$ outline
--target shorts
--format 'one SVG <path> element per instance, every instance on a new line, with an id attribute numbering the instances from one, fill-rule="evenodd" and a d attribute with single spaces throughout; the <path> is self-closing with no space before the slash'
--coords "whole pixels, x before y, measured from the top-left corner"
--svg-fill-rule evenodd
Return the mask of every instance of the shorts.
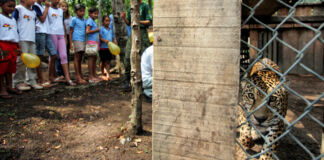
<path id="1" fill-rule="evenodd" d="M 75 53 L 84 52 L 85 52 L 85 42 L 79 41 L 73 41 L 74 51 Z"/>
<path id="2" fill-rule="evenodd" d="M 111 61 L 113 59 L 113 55 L 111 53 L 108 48 L 101 48 L 99 51 L 100 61 L 104 62 L 107 61 Z"/>
<path id="3" fill-rule="evenodd" d="M 9 42 L 1 41 L 0 42 L 0 47 L 2 51 L 0 54 L 0 75 L 2 75 L 6 73 L 16 73 L 16 69 L 17 67 L 16 63 L 18 50 L 18 43 Z"/>
<path id="4" fill-rule="evenodd" d="M 57 54 L 57 52 L 55 48 L 50 34 L 40 33 L 36 33 L 36 54 L 40 56 L 44 56 L 45 50 L 46 49 L 49 55 L 52 56 Z"/>

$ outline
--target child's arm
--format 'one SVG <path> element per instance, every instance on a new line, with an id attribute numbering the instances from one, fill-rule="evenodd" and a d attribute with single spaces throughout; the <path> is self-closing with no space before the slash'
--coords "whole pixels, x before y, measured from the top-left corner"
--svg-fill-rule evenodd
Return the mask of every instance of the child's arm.
<path id="1" fill-rule="evenodd" d="M 109 43 L 109 40 L 105 40 L 101 35 L 99 35 L 100 41 L 104 42 L 105 43 Z"/>
<path id="2" fill-rule="evenodd" d="M 39 7 L 35 6 L 36 5 L 33 6 L 35 11 L 37 12 L 35 13 L 38 13 L 37 17 L 38 17 L 41 22 L 44 23 L 46 19 L 50 5 L 50 2 L 46 1 L 45 2 L 45 9 L 43 13 L 40 11 Z M 42 14 L 38 14 L 40 13 L 42 13 Z"/>
<path id="3" fill-rule="evenodd" d="M 87 26 L 86 29 L 86 34 L 90 34 L 94 33 L 99 32 L 99 28 L 98 28 L 94 30 L 90 30 L 91 28 L 91 26 Z"/>
<path id="4" fill-rule="evenodd" d="M 72 38 L 73 32 L 74 31 L 73 27 L 70 27 L 69 38 L 71 48 L 73 48 Z"/>

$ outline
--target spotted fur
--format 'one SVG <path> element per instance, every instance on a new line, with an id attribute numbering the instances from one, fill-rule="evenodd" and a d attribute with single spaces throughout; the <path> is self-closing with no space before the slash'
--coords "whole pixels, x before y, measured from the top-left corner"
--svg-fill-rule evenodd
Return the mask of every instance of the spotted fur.
<path id="1" fill-rule="evenodd" d="M 253 67 L 247 79 L 260 88 L 264 93 L 269 94 L 275 90 L 275 92 L 270 96 L 269 100 L 264 99 L 266 96 L 259 90 L 255 87 L 246 81 L 241 81 L 242 89 L 242 93 L 241 104 L 249 113 L 252 112 L 260 105 L 266 100 L 269 106 L 283 117 L 287 116 L 286 115 L 288 103 L 288 93 L 283 86 L 282 86 L 277 89 L 276 88 L 280 83 L 280 78 L 275 72 L 270 70 L 266 66 L 259 62 L 253 66 Z M 261 153 L 270 147 L 272 152 L 275 152 L 278 142 L 270 146 L 268 145 L 271 143 L 282 134 L 285 128 L 284 122 L 269 109 L 264 105 L 260 109 L 250 116 L 250 120 L 247 121 L 246 113 L 240 106 L 239 113 L 239 125 L 242 125 L 239 129 L 240 133 L 239 141 L 244 147 L 251 148 L 255 145 L 254 141 L 260 138 L 260 136 L 252 126 L 253 123 L 264 136 L 269 143 L 264 142 Z M 264 59 L 260 60 L 274 69 L 279 72 L 281 72 L 279 68 L 275 63 L 265 57 Z M 273 156 L 271 152 L 267 152 L 260 156 L 259 160 L 272 160 Z"/>

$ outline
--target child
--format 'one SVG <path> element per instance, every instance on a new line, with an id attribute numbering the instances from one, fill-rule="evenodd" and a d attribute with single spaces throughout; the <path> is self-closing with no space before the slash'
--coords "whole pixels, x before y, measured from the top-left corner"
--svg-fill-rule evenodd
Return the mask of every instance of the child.
<path id="1" fill-rule="evenodd" d="M 99 29 L 95 21 L 98 17 L 98 9 L 96 8 L 91 8 L 87 11 L 89 12 L 89 17 L 86 23 L 86 32 L 88 35 L 88 41 L 87 45 L 97 45 L 98 47 L 98 36 L 97 32 L 99 32 Z M 92 83 L 96 83 L 101 81 L 102 80 L 98 78 L 96 74 L 96 64 L 97 54 L 95 53 L 87 53 L 86 51 L 86 53 L 89 57 L 88 61 L 89 75 L 89 82 Z"/>
<path id="2" fill-rule="evenodd" d="M 72 18 L 70 26 L 69 41 L 70 39 L 71 49 L 74 50 L 74 54 L 75 52 L 74 59 L 74 64 L 76 76 L 77 83 L 80 84 L 85 84 L 87 83 L 84 79 L 82 75 L 81 65 L 82 57 L 85 51 L 86 25 L 86 21 L 83 17 L 85 13 L 85 6 L 78 4 L 75 7 L 75 12 L 77 16 Z"/>
<path id="3" fill-rule="evenodd" d="M 65 26 L 63 22 L 63 10 L 59 8 L 58 9 L 59 0 L 51 0 L 51 6 L 48 12 L 49 18 L 50 31 L 54 46 L 58 52 L 60 57 L 61 63 L 65 77 L 67 84 L 73 86 L 76 84 L 70 79 L 69 70 L 67 58 L 66 45 L 66 39 Z"/>
<path id="4" fill-rule="evenodd" d="M 11 18 L 9 15 L 14 12 L 15 6 L 15 0 L 1 0 L 0 3 L 2 10 L 2 12 L 0 16 L 0 28 L 1 26 L 0 33 L 0 98 L 6 99 L 13 98 L 7 93 L 11 93 L 20 94 L 22 92 L 16 89 L 12 88 L 12 74 L 16 72 L 16 64 L 18 49 L 19 36 L 18 34 L 17 27 L 15 19 Z M 6 77 L 6 86 L 5 88 L 4 80 Z"/>
<path id="5" fill-rule="evenodd" d="M 64 20 L 64 24 L 66 28 L 66 34 L 68 34 L 69 36 L 70 31 L 70 25 L 72 18 L 69 11 L 68 7 L 68 3 L 66 1 L 62 1 L 59 3 L 59 7 L 63 10 Z M 63 70 L 61 66 L 61 63 L 59 58 L 58 57 L 55 64 L 56 70 L 56 74 L 58 77 L 57 81 L 58 80 L 65 78 L 62 76 L 64 75 Z M 67 50 L 68 63 L 69 65 L 70 48 L 70 44 L 69 37 L 68 35 L 67 37 L 67 42 L 66 46 Z"/>
<path id="6" fill-rule="evenodd" d="M 22 5 L 18 5 L 12 15 L 16 20 L 17 22 L 19 37 L 19 46 L 23 53 L 29 53 L 36 54 L 35 48 L 35 44 L 36 14 L 32 9 L 32 5 L 33 6 L 35 1 L 33 0 L 22 0 Z M 17 71 L 15 75 L 14 73 L 14 79 L 13 81 L 16 88 L 22 91 L 29 90 L 32 88 L 26 84 L 27 83 L 33 87 L 35 89 L 43 89 L 43 87 L 37 84 L 36 79 L 36 71 L 35 69 L 27 68 L 27 70 L 28 82 L 26 82 L 26 67 L 22 62 L 19 56 L 17 59 Z"/>
<path id="7" fill-rule="evenodd" d="M 101 78 L 105 80 L 111 80 L 110 75 L 109 77 L 110 64 L 111 59 L 112 61 L 113 56 L 110 52 L 108 48 L 108 42 L 113 41 L 116 45 L 117 43 L 116 39 L 115 41 L 113 30 L 110 27 L 110 22 L 111 24 L 110 17 L 108 16 L 104 16 L 102 20 L 102 22 L 104 26 L 100 27 L 99 36 L 100 34 L 100 42 L 101 40 L 99 54 L 100 56 L 102 77 Z M 104 74 L 104 69 L 108 70 L 107 71 L 107 75 L 105 77 Z"/>
<path id="8" fill-rule="evenodd" d="M 36 27 L 36 54 L 39 56 L 44 56 L 45 51 L 45 47 L 50 56 L 49 67 L 48 69 L 49 73 L 49 82 L 45 82 L 44 78 L 43 78 L 41 66 L 37 67 L 37 73 L 40 84 L 44 87 L 51 87 L 51 81 L 52 83 L 55 79 L 55 61 L 57 57 L 56 53 L 57 53 L 55 48 L 54 47 L 52 39 L 50 34 L 49 33 L 49 24 L 47 16 L 50 5 L 50 3 L 44 0 L 36 0 L 38 1 L 34 4 L 33 9 L 36 13 L 37 14 Z M 45 6 L 40 3 L 44 2 Z"/>

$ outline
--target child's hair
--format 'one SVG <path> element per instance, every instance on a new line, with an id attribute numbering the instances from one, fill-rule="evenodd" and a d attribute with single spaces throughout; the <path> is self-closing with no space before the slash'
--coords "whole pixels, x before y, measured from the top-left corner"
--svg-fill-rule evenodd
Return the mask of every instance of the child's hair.
<path id="1" fill-rule="evenodd" d="M 15 2 L 15 0 L 1 0 L 0 3 L 2 5 L 8 2 Z"/>
<path id="2" fill-rule="evenodd" d="M 64 1 L 60 1 L 59 6 L 61 7 L 64 3 L 67 7 L 67 11 L 65 12 L 64 13 L 64 18 L 66 18 L 66 19 L 70 17 L 69 7 L 67 2 L 63 0 Z"/>
<path id="3" fill-rule="evenodd" d="M 93 7 L 88 10 L 89 14 L 91 14 L 95 12 L 98 12 L 98 9 L 94 7 Z"/>
<path id="4" fill-rule="evenodd" d="M 110 18 L 108 15 L 104 15 L 102 19 L 102 21 L 103 23 L 106 18 L 107 18 L 111 19 Z"/>
<path id="5" fill-rule="evenodd" d="M 76 6 L 75 4 L 75 12 L 81 9 L 85 9 L 85 6 L 81 4 L 77 4 Z"/>

